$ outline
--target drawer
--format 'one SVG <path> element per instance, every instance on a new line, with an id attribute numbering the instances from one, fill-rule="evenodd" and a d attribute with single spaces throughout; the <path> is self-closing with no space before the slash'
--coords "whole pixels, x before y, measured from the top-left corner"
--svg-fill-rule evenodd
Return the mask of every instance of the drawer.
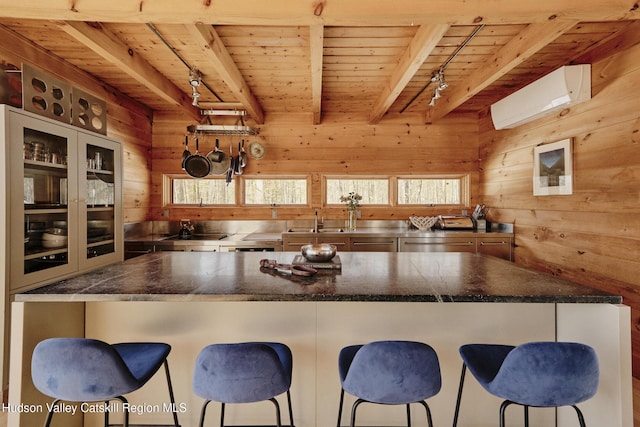
<path id="1" fill-rule="evenodd" d="M 406 252 L 467 252 L 476 253 L 476 239 L 474 238 L 453 237 L 415 238 L 399 238 L 398 250 Z"/>
<path id="2" fill-rule="evenodd" d="M 350 241 L 350 251 L 375 252 L 397 252 L 397 239 L 390 237 L 352 237 Z"/>

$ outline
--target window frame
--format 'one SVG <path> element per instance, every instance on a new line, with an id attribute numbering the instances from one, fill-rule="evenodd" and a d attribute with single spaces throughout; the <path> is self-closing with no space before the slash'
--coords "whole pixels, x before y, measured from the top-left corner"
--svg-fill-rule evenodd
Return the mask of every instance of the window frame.
<path id="1" fill-rule="evenodd" d="M 422 206 L 452 208 L 469 206 L 470 198 L 471 174 L 467 173 L 443 174 L 395 175 L 384 174 L 380 175 L 360 175 L 320 174 L 320 200 L 322 200 L 322 206 L 330 208 L 343 207 L 344 203 L 327 203 L 327 180 L 332 179 L 355 180 L 387 180 L 389 200 L 388 204 L 362 204 L 363 208 L 387 208 L 392 207 L 409 208 L 417 206 Z M 257 208 L 278 206 L 279 207 L 306 208 L 312 207 L 313 193 L 312 188 L 315 174 L 297 174 L 277 175 L 243 174 L 234 177 L 235 193 L 235 204 L 204 204 L 209 208 L 222 208 L 245 207 Z M 460 190 L 461 204 L 398 204 L 398 181 L 402 179 L 459 179 L 461 185 Z M 245 204 L 245 182 L 252 179 L 262 179 L 266 180 L 275 179 L 301 179 L 306 180 L 306 204 Z M 200 207 L 200 204 L 172 204 L 173 179 L 195 179 L 185 174 L 172 173 L 174 174 L 163 174 L 162 197 L 164 208 L 189 208 Z M 202 179 L 224 180 L 225 176 L 210 176 Z"/>
<path id="2" fill-rule="evenodd" d="M 239 191 L 236 195 L 239 200 L 238 206 L 249 207 L 299 207 L 297 208 L 304 207 L 309 208 L 311 205 L 312 190 L 311 192 L 312 182 L 310 175 L 298 175 L 292 174 L 290 175 L 248 175 L 236 176 L 240 184 Z M 251 180 L 306 180 L 306 204 L 247 204 L 245 199 L 246 189 L 246 181 Z"/>
<path id="3" fill-rule="evenodd" d="M 457 174 L 433 174 L 411 175 L 399 175 L 394 177 L 395 182 L 394 185 L 395 195 L 394 200 L 395 206 L 402 207 L 428 206 L 431 207 L 464 207 L 469 206 L 470 200 L 470 174 L 466 173 L 461 173 Z M 399 180 L 410 180 L 412 179 L 417 180 L 440 179 L 460 179 L 460 203 L 456 204 L 399 204 Z"/>
<path id="4" fill-rule="evenodd" d="M 392 176 L 384 174 L 386 175 L 323 175 L 322 177 L 321 194 L 323 206 L 328 207 L 344 207 L 344 203 L 328 203 L 327 198 L 328 180 L 386 180 L 388 188 L 388 204 L 361 204 L 361 207 L 372 208 L 393 206 L 394 194 L 394 189 L 392 183 Z"/>
<path id="5" fill-rule="evenodd" d="M 200 204 L 187 204 L 173 203 L 173 179 L 196 180 L 196 178 L 193 178 L 186 174 L 163 174 L 163 192 L 162 196 L 163 200 L 162 207 L 188 208 L 197 207 L 201 207 Z M 235 186 L 234 203 L 224 204 L 210 204 L 204 203 L 205 206 L 209 208 L 226 208 L 238 206 L 238 189 L 236 183 Z M 197 180 L 225 180 L 225 176 L 208 176 Z"/>

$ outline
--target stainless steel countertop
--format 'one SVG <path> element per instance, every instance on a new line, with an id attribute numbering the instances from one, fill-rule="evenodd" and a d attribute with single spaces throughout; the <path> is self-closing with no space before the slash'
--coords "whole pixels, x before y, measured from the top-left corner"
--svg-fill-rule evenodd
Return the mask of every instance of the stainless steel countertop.
<path id="1" fill-rule="evenodd" d="M 286 231 L 281 233 L 273 232 L 264 233 L 260 232 L 231 234 L 222 239 L 207 239 L 199 235 L 197 239 L 173 240 L 174 236 L 150 235 L 127 239 L 126 242 L 152 242 L 180 245 L 209 245 L 232 246 L 237 244 L 246 245 L 260 245 L 264 246 L 273 245 L 281 245 L 285 236 L 306 237 L 326 236 L 331 237 L 363 237 L 418 238 L 433 238 L 456 237 L 468 238 L 485 237 L 501 237 L 508 238 L 513 237 L 513 233 L 505 232 L 491 232 L 467 230 L 438 230 L 430 231 L 412 230 L 405 228 L 400 229 L 364 228 L 353 231 L 324 230 L 317 233 L 310 231 Z"/>

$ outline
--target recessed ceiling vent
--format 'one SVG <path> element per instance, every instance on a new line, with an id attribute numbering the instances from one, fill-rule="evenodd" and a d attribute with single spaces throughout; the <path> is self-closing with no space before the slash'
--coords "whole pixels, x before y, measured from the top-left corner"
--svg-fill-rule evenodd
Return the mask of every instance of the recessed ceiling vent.
<path id="1" fill-rule="evenodd" d="M 554 112 L 591 99 L 591 64 L 578 65 L 564 66 L 556 70 L 499 101 L 491 105 L 491 115 L 495 129 L 509 129 L 527 123 Z"/>

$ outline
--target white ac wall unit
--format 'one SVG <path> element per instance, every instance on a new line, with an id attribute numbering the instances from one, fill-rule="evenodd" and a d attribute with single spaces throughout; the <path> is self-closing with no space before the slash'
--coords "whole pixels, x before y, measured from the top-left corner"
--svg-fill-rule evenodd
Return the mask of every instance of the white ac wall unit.
<path id="1" fill-rule="evenodd" d="M 543 116 L 590 99 L 591 95 L 591 68 L 590 64 L 563 66 L 536 81 L 491 105 L 491 114 L 494 126 L 496 130 L 512 128 L 537 119 Z"/>

